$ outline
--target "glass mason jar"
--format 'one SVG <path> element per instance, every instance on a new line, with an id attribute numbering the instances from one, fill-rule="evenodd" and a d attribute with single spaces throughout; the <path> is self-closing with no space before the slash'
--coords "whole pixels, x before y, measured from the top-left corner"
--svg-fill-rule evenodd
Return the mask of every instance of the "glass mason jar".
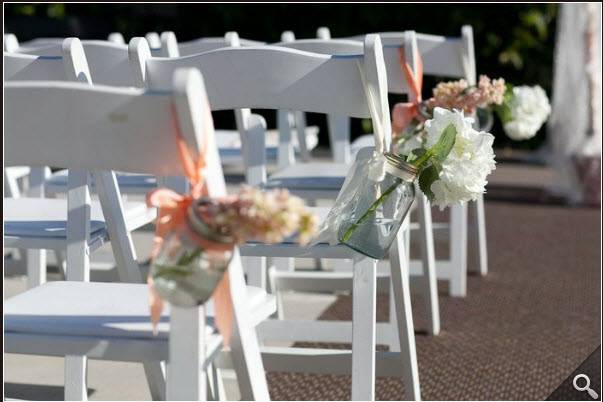
<path id="1" fill-rule="evenodd" d="M 376 182 L 366 177 L 356 191 L 356 195 L 348 205 L 341 216 L 341 224 L 338 231 L 338 238 L 341 243 L 367 256 L 377 259 L 382 259 L 387 253 L 396 236 L 399 229 L 410 208 L 415 197 L 414 181 L 417 175 L 417 168 L 392 153 L 385 153 L 386 162 L 385 173 L 381 180 Z"/>
<path id="2" fill-rule="evenodd" d="M 205 206 L 209 205 L 213 202 L 206 198 L 200 198 L 191 203 L 187 211 L 185 222 L 170 232 L 164 240 L 159 252 L 152 262 L 151 273 L 153 280 L 153 286 L 160 297 L 174 305 L 185 307 L 191 307 L 203 304 L 209 299 L 226 271 L 233 254 L 234 239 L 215 232 L 204 222 L 201 212 Z"/>

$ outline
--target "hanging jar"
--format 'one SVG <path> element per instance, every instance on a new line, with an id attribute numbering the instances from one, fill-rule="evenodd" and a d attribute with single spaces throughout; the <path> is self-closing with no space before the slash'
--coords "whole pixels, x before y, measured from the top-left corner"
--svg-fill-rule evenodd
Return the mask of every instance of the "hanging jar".
<path id="1" fill-rule="evenodd" d="M 187 210 L 184 222 L 170 232 L 165 238 L 157 255 L 152 262 L 151 272 L 154 288 L 161 298 L 176 306 L 189 307 L 203 304 L 210 298 L 226 271 L 233 254 L 233 250 L 235 242 L 232 237 L 217 232 L 208 225 L 206 210 L 215 203 L 207 198 L 201 198 L 192 202 Z"/>
<path id="2" fill-rule="evenodd" d="M 383 154 L 385 160 L 384 173 L 376 180 L 363 169 L 359 170 L 363 177 L 358 177 L 355 195 L 341 211 L 338 239 L 341 243 L 367 256 L 377 259 L 381 259 L 386 256 L 415 198 L 415 189 L 414 182 L 417 176 L 417 168 L 400 157 L 391 153 Z"/>

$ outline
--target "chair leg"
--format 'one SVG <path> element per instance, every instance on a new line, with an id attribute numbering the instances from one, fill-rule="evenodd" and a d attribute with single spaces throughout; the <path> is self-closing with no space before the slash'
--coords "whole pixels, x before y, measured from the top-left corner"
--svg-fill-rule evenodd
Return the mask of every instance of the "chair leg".
<path id="1" fill-rule="evenodd" d="M 26 250 L 27 288 L 32 288 L 40 285 L 46 281 L 46 251 L 39 249 Z M 42 167 L 32 167 L 28 176 L 29 183 L 29 187 L 26 194 L 31 197 L 44 197 L 44 178 L 45 169 Z M 18 186 L 17 189 L 12 189 L 14 196 L 19 197 Z"/>
<path id="2" fill-rule="evenodd" d="M 374 400 L 375 386 L 376 331 L 376 276 L 377 260 L 365 257 L 359 257 L 354 262 L 353 285 L 353 312 L 352 335 L 352 400 L 360 400 L 369 401 Z"/>
<path id="3" fill-rule="evenodd" d="M 277 319 L 281 320 L 285 319 L 284 308 L 284 304 L 282 294 L 282 290 L 279 288 L 275 273 L 276 269 L 275 267 L 270 267 L 269 272 L 269 276 L 270 292 L 275 296 L 277 309 L 275 314 Z"/>
<path id="4" fill-rule="evenodd" d="M 475 209 L 475 224 L 477 231 L 477 240 L 474 245 L 477 252 L 478 268 L 477 272 L 482 276 L 488 273 L 487 239 L 486 234 L 485 209 L 483 195 L 480 195 L 473 205 Z"/>
<path id="5" fill-rule="evenodd" d="M 467 204 L 461 205 L 453 205 L 450 209 L 450 257 L 451 273 L 449 294 L 452 296 L 461 297 L 466 296 L 467 262 Z"/>
<path id="6" fill-rule="evenodd" d="M 274 257 L 272 258 L 273 264 L 278 271 L 285 271 L 290 272 L 294 271 L 294 264 L 295 262 L 293 258 L 281 257 Z"/>
<path id="7" fill-rule="evenodd" d="M 68 203 L 68 215 L 66 231 L 67 241 L 66 259 L 67 273 L 66 279 L 72 281 L 89 281 L 89 269 L 90 262 L 88 249 L 90 228 L 90 196 L 88 186 L 88 171 L 70 170 L 68 181 L 69 190 L 67 195 Z M 86 356 L 65 356 L 65 400 L 82 401 L 87 401 L 87 387 L 86 383 L 87 361 Z"/>
<path id="8" fill-rule="evenodd" d="M 335 163 L 348 163 L 351 161 L 350 140 L 349 141 L 350 133 L 350 118 L 346 116 L 331 115 L 327 115 L 327 119 L 330 142 L 330 147 L 333 153 L 333 158 Z"/>
<path id="9" fill-rule="evenodd" d="M 204 366 L 205 350 L 204 340 L 205 336 L 205 319 L 203 307 L 191 308 L 182 308 L 171 306 L 169 346 L 169 362 L 167 366 L 166 400 L 183 400 L 206 401 L 206 378 Z"/>
<path id="10" fill-rule="evenodd" d="M 26 257 L 27 281 L 27 288 L 30 289 L 38 286 L 46 282 L 47 273 L 46 254 L 46 250 L 38 249 L 30 249 L 25 252 Z"/>
<path id="11" fill-rule="evenodd" d="M 305 112 L 297 111 L 293 112 L 294 116 L 299 148 L 300 153 L 300 157 L 303 162 L 309 162 L 311 158 L 307 143 L 306 132 L 306 125 Z"/>
<path id="12" fill-rule="evenodd" d="M 251 286 L 259 287 L 267 291 L 267 276 L 266 261 L 266 257 L 241 257 L 246 271 L 248 284 Z"/>
<path id="13" fill-rule="evenodd" d="M 390 352 L 400 352 L 400 342 L 398 334 L 398 328 L 396 312 L 394 291 L 393 290 L 393 282 L 390 274 L 390 287 L 388 296 L 389 310 L 389 314 L 388 337 L 389 341 L 388 344 Z"/>
<path id="14" fill-rule="evenodd" d="M 246 294 L 246 287 L 239 255 L 237 250 L 229 267 L 230 284 L 233 306 L 233 331 L 230 344 L 232 359 L 236 374 L 242 400 L 269 400 L 270 398 L 256 330 L 251 324 L 245 297 L 240 297 Z"/>
<path id="15" fill-rule="evenodd" d="M 84 356 L 66 356 L 64 362 L 65 390 L 65 396 L 64 394 L 65 401 L 87 401 L 87 358 Z"/>
<path id="16" fill-rule="evenodd" d="M 421 282 L 423 285 L 422 293 L 426 308 L 428 328 L 427 329 L 429 334 L 436 335 L 440 333 L 440 319 L 436 269 L 431 211 L 430 205 L 426 197 L 422 195 L 418 198 L 419 204 L 418 208 L 420 227 L 419 234 L 421 237 L 421 244 L 423 275 Z"/>
<path id="17" fill-rule="evenodd" d="M 393 286 L 393 291 L 401 354 L 404 370 L 402 377 L 405 385 L 406 399 L 413 400 L 420 400 L 419 372 L 416 354 L 416 350 L 410 294 L 409 275 L 408 267 L 404 253 L 404 245 L 401 237 L 397 236 L 390 250 L 391 279 Z"/>
<path id="18" fill-rule="evenodd" d="M 166 362 L 148 362 L 143 364 L 146 378 L 149 388 L 151 396 L 153 400 L 166 400 Z"/>
<path id="19" fill-rule="evenodd" d="M 131 234 L 127 228 L 122 199 L 120 194 L 115 172 L 99 171 L 95 171 L 95 177 L 97 190 L 105 219 L 117 268 L 120 281 L 125 282 L 140 283 L 144 281 L 139 266 Z"/>

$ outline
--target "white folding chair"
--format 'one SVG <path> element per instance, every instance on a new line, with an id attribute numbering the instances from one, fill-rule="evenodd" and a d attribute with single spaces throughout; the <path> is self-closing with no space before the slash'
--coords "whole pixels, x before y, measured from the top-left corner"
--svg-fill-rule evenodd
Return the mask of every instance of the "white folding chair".
<path id="1" fill-rule="evenodd" d="M 93 175 L 98 185 L 99 201 L 91 202 L 88 190 L 89 172 L 82 170 L 71 170 L 67 180 L 67 199 L 51 199 L 39 198 L 44 196 L 44 182 L 42 176 L 35 182 L 35 194 L 30 192 L 30 198 L 4 199 L 4 246 L 28 250 L 26 259 L 28 287 L 32 288 L 40 285 L 46 281 L 46 250 L 53 250 L 57 256 L 59 266 L 63 267 L 64 253 L 67 260 L 86 261 L 85 277 L 71 276 L 65 269 L 66 279 L 88 279 L 88 255 L 110 240 L 120 280 L 126 282 L 143 282 L 142 274 L 138 265 L 130 232 L 153 221 L 156 215 L 155 209 L 149 209 L 143 201 L 122 201 L 116 182 L 115 174 L 111 171 L 95 171 Z M 21 54 L 4 54 L 4 81 L 30 82 L 47 80 L 62 81 L 80 81 L 90 85 L 90 73 L 81 43 L 78 39 L 68 38 L 61 44 L 62 56 L 36 56 Z M 160 395 L 160 385 L 153 379 L 157 377 L 158 366 L 147 364 L 145 368 L 153 395 Z M 76 219 L 80 215 L 90 216 L 85 227 L 70 227 L 69 219 Z M 68 367 L 82 367 L 81 359 L 68 359 Z M 33 172 L 43 171 L 41 168 L 32 168 Z M 81 242 L 76 240 L 86 238 Z"/>
<path id="2" fill-rule="evenodd" d="M 379 119 L 385 128 L 385 141 L 389 142 L 389 108 L 387 100 L 387 83 L 380 39 L 375 35 L 366 37 L 363 54 L 350 57 L 328 56 L 279 47 L 266 46 L 262 47 L 226 48 L 182 58 L 148 58 L 144 64 L 149 89 L 160 92 L 169 84 L 167 78 L 177 67 L 196 67 L 204 72 L 209 99 L 213 110 L 238 109 L 245 129 L 244 136 L 257 136 L 257 140 L 244 139 L 244 152 L 252 159 L 256 154 L 248 151 L 246 144 L 262 144 L 264 122 L 262 118 L 248 113 L 247 108 L 283 109 L 346 115 L 355 117 Z M 322 244 L 309 248 L 295 243 L 285 243 L 274 245 L 248 243 L 240 248 L 243 255 L 258 257 L 264 256 L 354 259 L 354 323 L 342 323 L 337 334 L 329 327 L 320 328 L 320 322 L 295 322 L 267 321 L 261 324 L 267 335 L 276 339 L 294 336 L 308 336 L 323 331 L 341 341 L 352 341 L 353 351 L 312 350 L 268 349 L 263 355 L 269 369 L 304 371 L 316 370 L 316 364 L 311 364 L 312 358 L 327 365 L 321 368 L 349 371 L 349 363 L 352 359 L 352 399 L 374 399 L 374 378 L 376 368 L 388 370 L 390 375 L 403 375 L 409 398 L 418 399 L 420 395 L 408 281 L 403 245 L 398 240 L 390 251 L 393 293 L 396 307 L 395 332 L 389 324 L 378 333 L 392 345 L 396 336 L 402 352 L 384 352 L 389 362 L 384 366 L 376 365 L 376 356 L 384 357 L 375 353 L 376 335 L 376 260 L 361 256 L 347 247 Z M 373 94 L 373 115 L 361 74 L 365 77 L 367 86 Z M 261 172 L 252 168 L 251 173 L 256 174 Z M 278 331 L 274 330 L 275 325 L 282 325 Z M 310 324 L 314 329 L 306 330 Z"/>
<path id="3" fill-rule="evenodd" d="M 4 332 L 5 352 L 12 353 L 66 356 L 65 400 L 86 400 L 86 358 L 141 362 L 157 365 L 167 360 L 167 386 L 152 395 L 156 398 L 165 395 L 168 400 L 205 400 L 206 372 L 220 350 L 221 338 L 205 320 L 206 315 L 211 315 L 211 306 L 186 309 L 174 307 L 163 313 L 156 337 L 152 334 L 147 303 L 147 284 L 87 283 L 90 216 L 89 201 L 76 211 L 70 209 L 81 204 L 75 196 L 87 191 L 86 184 L 70 189 L 67 231 L 71 234 L 67 259 L 68 281 L 48 283 L 5 300 Z M 160 92 L 60 82 L 15 82 L 4 84 L 6 141 L 6 164 L 44 165 L 61 166 L 74 171 L 84 170 L 101 171 L 111 169 L 158 175 L 184 175 L 173 130 L 173 119 L 177 119 L 184 138 L 193 150 L 205 145 L 207 166 L 207 184 L 210 197 L 225 196 L 225 185 L 209 117 L 207 100 L 200 72 L 188 69 L 176 71 L 168 90 Z M 255 331 L 252 326 L 275 311 L 274 300 L 260 289 L 246 288 L 239 258 L 236 251 L 229 270 L 234 313 L 234 325 L 230 351 L 243 399 L 268 400 L 269 396 Z M 158 373 L 158 382 L 163 381 L 163 373 Z M 100 180 L 99 189 L 107 183 Z"/>
<path id="4" fill-rule="evenodd" d="M 306 126 L 304 113 L 297 113 L 297 121 L 285 111 L 277 111 L 277 130 L 266 130 L 266 158 L 271 162 L 276 162 L 277 166 L 286 166 L 293 163 L 297 154 L 304 161 L 309 161 L 309 152 L 318 145 L 318 136 L 319 128 L 315 126 Z M 237 32 L 227 32 L 223 38 L 209 37 L 181 43 L 178 42 L 174 33 L 168 31 L 161 34 L 161 48 L 151 50 L 152 56 L 165 57 L 181 57 L 194 55 L 229 46 L 260 46 L 266 43 L 239 38 Z M 223 165 L 243 166 L 242 147 L 240 135 L 240 129 L 237 125 L 237 130 L 226 130 L 220 129 L 216 131 Z"/>
<path id="5" fill-rule="evenodd" d="M 449 259 L 436 261 L 438 278 L 449 282 L 449 295 L 454 296 L 466 296 L 467 260 L 468 216 L 468 206 L 473 206 L 475 210 L 473 222 L 478 263 L 477 268 L 481 275 L 487 274 L 487 247 L 484 202 L 482 195 L 476 201 L 463 205 L 458 205 L 450 207 L 450 223 L 436 223 L 433 230 L 437 233 L 448 228 L 449 248 Z M 463 78 L 471 85 L 476 84 L 476 66 L 474 52 L 473 31 L 471 26 L 462 26 L 461 37 L 448 37 L 424 34 L 417 34 L 417 46 L 423 60 L 424 74 L 440 77 Z M 395 32 L 379 33 L 385 46 L 398 46 L 402 39 L 403 33 Z M 371 137 L 362 137 L 352 144 L 352 152 L 371 143 Z M 414 263 L 411 267 L 411 274 L 421 268 Z M 361 40 L 362 36 L 357 36 L 349 39 Z M 388 75 L 393 72 L 388 71 Z"/>
<path id="6" fill-rule="evenodd" d="M 40 177 L 35 186 L 37 194 L 29 193 L 33 198 L 8 199 L 4 201 L 5 211 L 5 246 L 36 250 L 28 253 L 27 272 L 29 288 L 45 282 L 46 273 L 45 250 L 54 250 L 59 257 L 59 265 L 62 266 L 60 255 L 66 250 L 68 234 L 65 230 L 65 200 L 42 198 L 50 180 Z M 99 197 L 106 200 L 105 204 L 96 201 L 91 204 L 94 219 L 91 228 L 91 252 L 111 238 L 115 259 L 121 267 L 130 267 L 130 274 L 119 275 L 122 280 L 140 279 L 140 273 L 133 274 L 138 270 L 135 254 L 129 254 L 127 246 L 131 241 L 130 232 L 152 221 L 155 216 L 155 211 L 146 207 L 144 202 L 128 201 L 122 202 L 112 184 L 115 174 L 111 172 L 99 172 L 94 174 L 95 181 L 105 182 L 99 192 Z M 70 39 L 61 44 L 63 56 L 36 56 L 13 53 L 4 55 L 4 81 L 55 80 L 80 81 L 90 82 L 90 74 L 81 43 L 76 39 Z M 63 172 L 63 193 L 70 186 L 89 182 L 89 172 Z M 119 224 L 123 219 L 124 231 Z M 35 253 L 38 257 L 30 257 Z"/>
<path id="7" fill-rule="evenodd" d="M 269 179 L 266 185 L 271 186 L 277 183 L 305 197 L 335 198 L 343 181 L 342 172 L 349 166 L 344 163 L 321 163 L 319 164 L 300 165 L 296 168 L 286 169 L 284 175 L 278 172 L 270 178 L 277 177 L 272 184 Z M 440 323 L 435 264 L 431 226 L 431 213 L 425 196 L 418 196 L 418 204 L 422 253 L 421 265 L 415 275 L 421 274 L 417 284 L 426 304 L 427 328 L 428 333 L 436 335 L 440 332 Z M 345 287 L 352 280 L 346 272 L 346 264 L 336 268 L 338 273 L 325 275 L 321 272 L 293 272 L 291 263 L 286 265 L 277 259 L 277 269 L 272 271 L 270 281 L 280 290 L 307 290 L 312 288 L 312 284 L 324 290 L 328 287 L 329 276 L 334 285 Z M 361 42 L 348 40 L 308 39 L 303 40 L 283 42 L 276 45 L 307 51 L 345 56 L 362 54 Z M 408 94 L 408 87 L 401 74 L 388 74 L 388 92 L 400 94 Z M 391 70 L 393 65 L 399 67 L 397 52 L 400 46 L 384 48 L 385 67 Z M 413 32 L 409 32 L 403 42 L 408 61 L 413 64 L 416 45 Z M 331 147 L 335 148 L 341 145 L 344 139 L 332 137 Z M 338 121 L 343 121 L 341 116 L 329 117 Z M 308 191 L 304 187 L 312 188 L 316 188 Z M 329 174 L 334 168 L 335 172 Z M 323 177 L 330 174 L 330 177 Z"/>

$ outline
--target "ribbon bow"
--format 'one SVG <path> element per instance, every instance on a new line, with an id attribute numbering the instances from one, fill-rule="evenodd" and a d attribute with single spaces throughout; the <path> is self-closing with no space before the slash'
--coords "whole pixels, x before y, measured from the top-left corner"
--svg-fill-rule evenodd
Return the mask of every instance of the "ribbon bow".
<path id="1" fill-rule="evenodd" d="M 147 205 L 158 208 L 158 215 L 152 253 L 153 258 L 157 255 L 166 235 L 175 228 L 185 223 L 188 208 L 194 199 L 207 195 L 207 189 L 204 184 L 203 170 L 206 166 L 205 153 L 205 145 L 200 151 L 196 159 L 190 151 L 182 135 L 178 121 L 175 107 L 172 103 L 172 116 L 173 126 L 180 158 L 184 169 L 185 174 L 192 188 L 188 194 L 179 194 L 167 188 L 160 188 L 153 190 L 147 194 Z M 225 274 L 213 293 L 216 326 L 223 337 L 224 343 L 228 345 L 232 329 L 232 301 L 230 296 L 229 275 Z M 149 303 L 154 333 L 164 306 L 163 301 L 154 290 L 152 276 L 149 275 L 147 281 L 149 285 Z M 207 117 L 211 118 L 210 111 L 206 110 Z"/>
<path id="2" fill-rule="evenodd" d="M 415 55 L 417 62 L 417 70 L 415 74 L 409 64 L 406 62 L 403 48 L 398 48 L 400 65 L 410 89 L 411 97 L 410 102 L 397 103 L 394 107 L 392 113 L 392 127 L 395 134 L 403 132 L 415 118 L 422 119 L 421 115 L 418 108 L 422 100 L 421 92 L 423 79 L 423 64 L 420 56 L 417 51 Z"/>

